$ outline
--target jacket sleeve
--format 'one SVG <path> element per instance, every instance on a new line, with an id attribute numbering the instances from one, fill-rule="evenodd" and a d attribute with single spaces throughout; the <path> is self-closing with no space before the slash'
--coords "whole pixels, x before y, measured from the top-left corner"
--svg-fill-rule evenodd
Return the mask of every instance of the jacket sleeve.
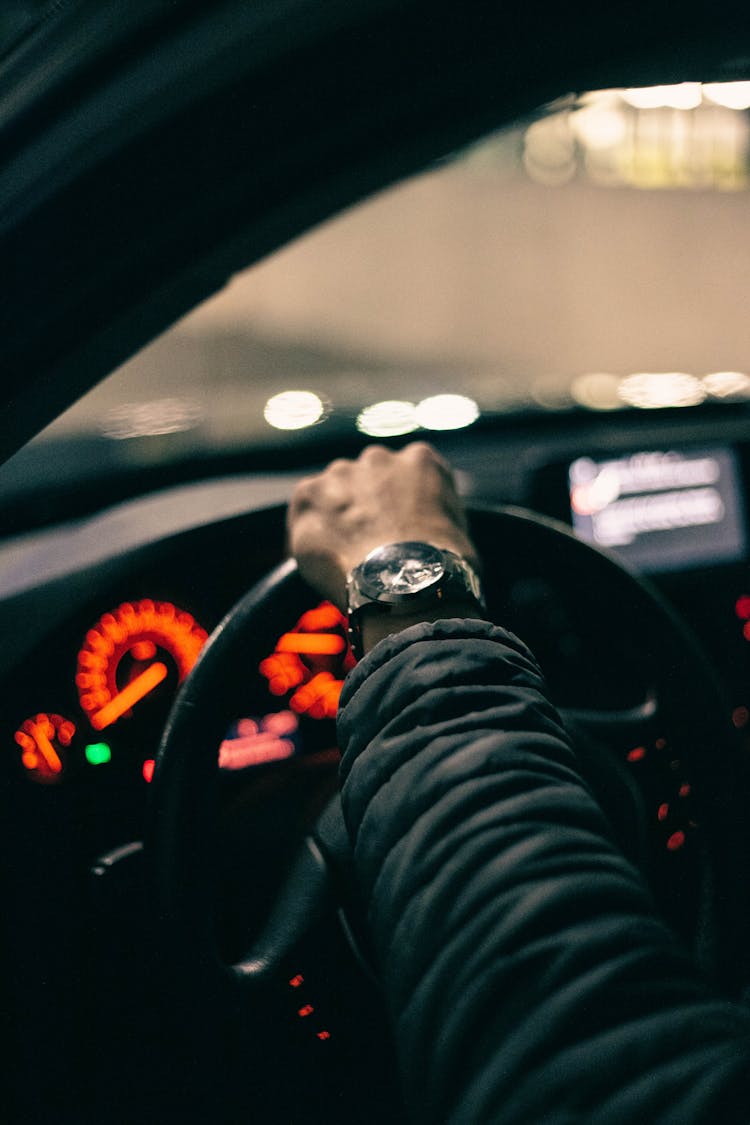
<path id="1" fill-rule="evenodd" d="M 356 667 L 345 685 L 339 719 L 343 807 L 378 968 L 391 1013 L 407 1103 L 415 1121 L 444 1123 L 589 1122 L 691 1125 L 749 1120 L 750 1017 L 743 1007 L 715 996 L 655 909 L 645 882 L 614 843 L 608 823 L 584 780 L 560 719 L 546 698 L 541 673 L 527 648 L 511 634 L 484 622 L 447 621 L 414 626 L 382 642 Z"/>

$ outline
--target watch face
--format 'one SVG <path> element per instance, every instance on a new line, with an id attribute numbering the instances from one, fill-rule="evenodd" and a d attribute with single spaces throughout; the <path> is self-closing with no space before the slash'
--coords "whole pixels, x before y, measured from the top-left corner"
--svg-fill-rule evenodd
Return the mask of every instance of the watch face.
<path id="1" fill-rule="evenodd" d="M 422 543 L 396 543 L 377 549 L 368 556 L 358 569 L 358 578 L 361 589 L 371 598 L 406 597 L 425 590 L 439 581 L 443 577 L 445 570 L 442 554 L 438 549 Z"/>

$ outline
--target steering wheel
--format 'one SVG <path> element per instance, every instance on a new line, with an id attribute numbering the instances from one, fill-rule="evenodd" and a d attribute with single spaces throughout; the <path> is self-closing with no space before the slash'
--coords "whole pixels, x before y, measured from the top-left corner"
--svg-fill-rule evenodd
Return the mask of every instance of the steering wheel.
<path id="1" fill-rule="evenodd" d="M 217 748 L 241 709 L 250 670 L 315 599 L 290 560 L 275 569 L 236 604 L 211 636 L 172 709 L 154 771 L 148 841 L 162 951 L 161 986 L 169 973 L 169 1008 L 186 1040 L 202 1034 L 202 1055 L 214 1051 L 213 1063 L 205 1063 L 196 1082 L 235 1084 L 231 1096 L 264 1120 L 395 1120 L 400 1116 L 397 1084 L 383 1004 L 366 956 L 366 936 L 358 929 L 347 839 L 336 795 L 303 843 L 263 927 L 247 943 L 247 953 L 231 963 L 219 951 L 213 917 L 218 772 Z M 587 773 L 624 846 L 650 882 L 660 910 L 722 989 L 735 992 L 748 980 L 749 917 L 746 872 L 749 846 L 744 812 L 747 787 L 741 749 L 711 666 L 679 618 L 650 586 L 575 536 L 562 524 L 519 509 L 482 508 L 470 512 L 472 535 L 482 558 L 490 617 L 522 634 L 529 622 L 547 618 L 552 700 L 558 703 L 584 759 Z M 557 661 L 579 669 L 572 697 L 554 700 Z M 617 699 L 624 668 L 642 685 L 640 699 Z M 612 699 L 603 704 L 604 689 L 596 674 L 610 660 Z M 247 856 L 247 894 L 263 858 Z"/>

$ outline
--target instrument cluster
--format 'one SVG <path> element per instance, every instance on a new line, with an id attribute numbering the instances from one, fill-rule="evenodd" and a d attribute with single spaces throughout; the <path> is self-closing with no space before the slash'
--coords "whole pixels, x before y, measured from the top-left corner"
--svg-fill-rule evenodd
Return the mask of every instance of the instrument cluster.
<path id="1" fill-rule="evenodd" d="M 173 602 L 146 597 L 124 601 L 100 614 L 73 644 L 64 645 L 50 676 L 40 667 L 31 687 L 21 693 L 33 705 L 24 707 L 20 699 L 8 743 L 16 753 L 17 767 L 28 782 L 47 787 L 58 786 L 93 771 L 152 780 L 157 745 L 172 702 L 208 640 L 208 630 L 189 611 Z M 344 617 L 332 604 L 324 602 L 306 611 L 292 627 L 280 634 L 271 652 L 256 654 L 248 676 L 250 713 L 237 715 L 217 751 L 221 771 L 237 771 L 298 755 L 306 750 L 305 728 L 310 721 L 334 719 L 344 676 L 353 663 Z"/>

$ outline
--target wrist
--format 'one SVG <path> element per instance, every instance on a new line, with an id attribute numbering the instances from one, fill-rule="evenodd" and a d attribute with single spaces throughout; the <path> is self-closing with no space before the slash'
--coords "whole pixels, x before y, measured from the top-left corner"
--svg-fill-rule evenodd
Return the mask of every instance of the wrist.
<path id="1" fill-rule="evenodd" d="M 381 613 L 378 607 L 367 607 L 360 611 L 358 624 L 359 638 L 359 646 L 362 655 L 366 654 L 380 641 L 391 635 L 398 633 L 413 625 L 451 618 L 483 620 L 486 616 L 477 602 L 471 600 L 451 599 L 433 607 L 425 607 L 408 612 L 388 613 Z"/>

